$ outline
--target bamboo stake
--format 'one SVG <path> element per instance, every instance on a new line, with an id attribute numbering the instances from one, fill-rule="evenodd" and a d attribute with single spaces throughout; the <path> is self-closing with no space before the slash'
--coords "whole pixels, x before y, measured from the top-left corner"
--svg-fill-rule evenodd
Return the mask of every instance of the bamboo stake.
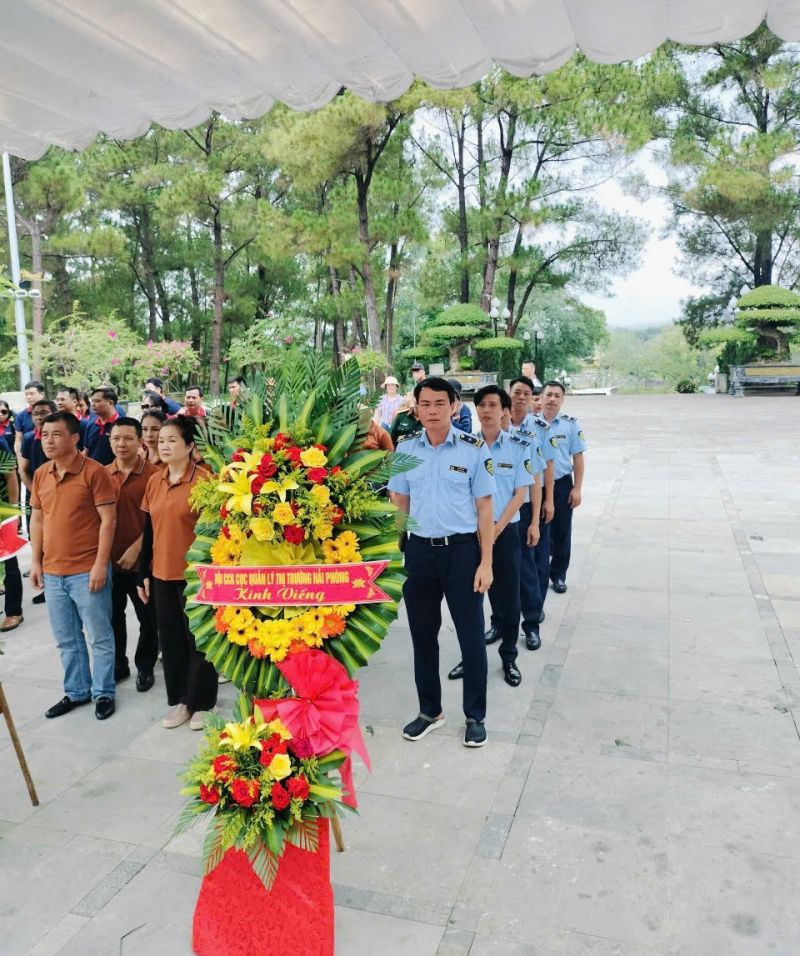
<path id="1" fill-rule="evenodd" d="M 334 811 L 334 814 L 331 818 L 331 826 L 337 851 L 341 853 L 345 851 L 345 846 L 341 826 L 338 815 Z"/>
<path id="2" fill-rule="evenodd" d="M 23 776 L 25 780 L 31 801 L 33 806 L 39 806 L 39 800 L 22 748 L 13 720 L 7 700 L 0 681 L 0 712 L 4 716 Z"/>

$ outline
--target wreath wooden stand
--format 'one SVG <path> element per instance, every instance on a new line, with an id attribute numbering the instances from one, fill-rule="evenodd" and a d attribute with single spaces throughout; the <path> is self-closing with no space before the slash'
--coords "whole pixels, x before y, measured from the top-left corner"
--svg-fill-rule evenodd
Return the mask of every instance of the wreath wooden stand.
<path id="1" fill-rule="evenodd" d="M 35 786 L 27 764 L 11 713 L 8 702 L 0 681 L 0 712 L 4 716 L 23 776 L 25 780 L 31 801 L 33 806 L 39 806 L 39 801 Z"/>

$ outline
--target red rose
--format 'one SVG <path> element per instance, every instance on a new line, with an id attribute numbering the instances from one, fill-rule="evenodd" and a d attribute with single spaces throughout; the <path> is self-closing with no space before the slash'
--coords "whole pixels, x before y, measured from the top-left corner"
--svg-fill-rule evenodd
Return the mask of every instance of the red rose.
<path id="1" fill-rule="evenodd" d="M 331 517 L 331 524 L 338 525 L 343 520 L 344 516 L 344 512 L 341 508 L 335 507 L 332 512 Z"/>
<path id="2" fill-rule="evenodd" d="M 212 763 L 212 768 L 216 777 L 225 780 L 233 776 L 238 767 L 236 763 L 231 756 L 223 754 L 214 759 Z"/>
<path id="3" fill-rule="evenodd" d="M 231 792 L 234 801 L 241 806 L 246 807 L 251 807 L 258 800 L 260 793 L 260 786 L 258 781 L 239 777 L 233 779 L 230 784 Z"/>
<path id="4" fill-rule="evenodd" d="M 300 775 L 295 777 L 290 777 L 287 783 L 287 787 L 288 791 L 293 798 L 297 798 L 301 800 L 306 800 L 309 795 L 309 785 L 307 780 L 304 776 Z"/>
<path id="5" fill-rule="evenodd" d="M 279 782 L 275 782 L 272 786 L 270 793 L 271 799 L 275 809 L 280 810 L 286 809 L 289 806 L 291 798 L 288 792 Z"/>
<path id="6" fill-rule="evenodd" d="M 288 525 L 283 528 L 284 539 L 288 542 L 294 544 L 298 544 L 302 543 L 305 537 L 304 529 L 298 525 Z"/>
<path id="7" fill-rule="evenodd" d="M 290 440 L 287 436 L 282 433 L 278 433 L 275 437 L 273 447 L 276 452 L 283 449 L 289 444 Z"/>
<path id="8" fill-rule="evenodd" d="M 242 462 L 244 459 L 245 450 L 239 447 L 232 457 L 232 462 Z"/>
<path id="9" fill-rule="evenodd" d="M 312 482 L 316 484 L 322 484 L 327 477 L 327 470 L 323 467 L 319 467 L 315 468 L 312 468 L 307 471 L 307 478 Z"/>
<path id="10" fill-rule="evenodd" d="M 334 466 L 331 470 L 331 475 L 335 475 L 341 472 L 341 467 L 337 465 L 338 466 Z"/>
<path id="11" fill-rule="evenodd" d="M 258 473 L 252 479 L 250 485 L 251 494 L 256 495 L 260 493 L 267 479 Z"/>
<path id="12" fill-rule="evenodd" d="M 323 444 L 316 444 L 312 447 L 314 447 L 320 450 L 324 453 L 326 453 L 328 449 L 328 447 Z"/>
<path id="13" fill-rule="evenodd" d="M 259 475 L 266 479 L 268 479 L 275 475 L 277 471 L 277 467 L 274 463 L 272 456 L 268 454 L 262 455 L 262 457 L 257 469 Z"/>
<path id="14" fill-rule="evenodd" d="M 295 465 L 300 465 L 300 457 L 303 450 L 296 446 L 287 449 L 286 453 L 288 458 Z"/>
<path id="15" fill-rule="evenodd" d="M 269 739 L 263 742 L 261 754 L 259 762 L 264 766 L 269 766 L 274 756 L 278 754 L 283 754 L 287 752 L 288 746 L 288 742 L 283 740 L 279 734 L 273 734 Z"/>
<path id="16" fill-rule="evenodd" d="M 296 758 L 301 759 L 306 759 L 312 756 L 314 752 L 312 746 L 307 738 L 294 738 L 288 743 L 289 749 Z"/>
<path id="17" fill-rule="evenodd" d="M 223 520 L 227 519 L 229 513 L 226 507 L 224 505 L 220 507 L 219 512 L 220 519 Z"/>

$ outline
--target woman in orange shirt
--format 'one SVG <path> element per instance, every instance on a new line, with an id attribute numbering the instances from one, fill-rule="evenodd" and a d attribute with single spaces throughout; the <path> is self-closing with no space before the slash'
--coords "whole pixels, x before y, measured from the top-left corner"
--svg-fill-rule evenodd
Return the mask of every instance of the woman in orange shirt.
<path id="1" fill-rule="evenodd" d="M 144 603 L 154 600 L 169 708 L 161 724 L 170 730 L 189 721 L 192 730 L 203 730 L 203 714 L 216 706 L 218 681 L 215 669 L 196 648 L 185 610 L 185 557 L 194 540 L 196 516 L 189 506 L 189 496 L 194 485 L 209 474 L 191 459 L 195 450 L 195 423 L 181 416 L 163 423 L 158 436 L 158 449 L 161 460 L 166 466 L 149 480 L 142 503 L 146 516 L 139 570 L 139 593 Z"/>

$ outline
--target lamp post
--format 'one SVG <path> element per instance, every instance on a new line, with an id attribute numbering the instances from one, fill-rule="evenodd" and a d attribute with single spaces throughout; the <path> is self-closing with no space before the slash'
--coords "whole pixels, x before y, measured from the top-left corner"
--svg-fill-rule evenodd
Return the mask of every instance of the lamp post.
<path id="1" fill-rule="evenodd" d="M 20 288 L 20 271 L 18 245 L 9 156 L 5 151 L 2 157 L 4 187 L 6 200 L 8 237 L 12 279 L 18 291 L 14 296 L 15 327 L 19 361 L 20 388 L 30 380 L 30 374 L 27 335 L 23 303 L 23 299 L 28 296 L 28 291 Z"/>
<path id="2" fill-rule="evenodd" d="M 541 380 L 544 380 L 539 366 L 538 355 L 540 346 L 544 339 L 544 332 L 538 323 L 535 323 L 533 327 L 534 357 L 534 365 L 537 377 Z"/>

